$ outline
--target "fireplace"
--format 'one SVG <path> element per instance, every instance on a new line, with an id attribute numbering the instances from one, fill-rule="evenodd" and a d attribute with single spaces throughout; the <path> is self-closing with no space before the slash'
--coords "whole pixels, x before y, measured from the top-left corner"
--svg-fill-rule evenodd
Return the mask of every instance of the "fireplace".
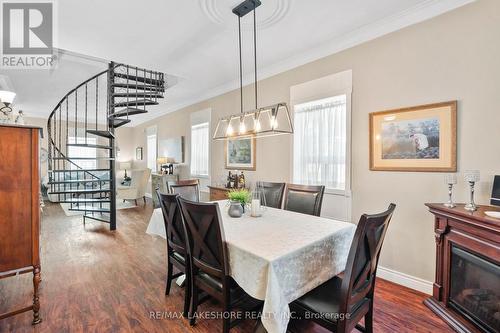
<path id="1" fill-rule="evenodd" d="M 464 209 L 464 205 L 458 205 L 454 208 L 448 208 L 440 204 L 426 204 L 435 216 L 434 226 L 436 245 L 436 272 L 432 296 L 424 302 L 427 306 L 450 325 L 456 332 L 477 332 L 500 333 L 500 220 L 491 218 L 485 215 L 485 211 L 490 210 L 500 211 L 499 207 L 481 206 L 476 212 L 470 212 Z"/>
<path id="2" fill-rule="evenodd" d="M 472 321 L 480 328 L 487 332 L 495 332 L 500 326 L 500 266 L 478 255 L 454 245 L 452 245 L 451 254 L 451 263 L 450 282 L 449 303 L 451 307 Z"/>

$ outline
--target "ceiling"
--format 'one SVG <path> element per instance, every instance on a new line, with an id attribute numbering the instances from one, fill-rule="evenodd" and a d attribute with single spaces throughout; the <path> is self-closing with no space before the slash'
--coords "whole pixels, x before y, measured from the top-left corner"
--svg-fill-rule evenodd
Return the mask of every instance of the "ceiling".
<path id="1" fill-rule="evenodd" d="M 111 60 L 161 71 L 176 77 L 177 82 L 166 94 L 166 98 L 148 114 L 134 117 L 134 125 L 182 107 L 220 94 L 238 87 L 237 17 L 230 12 L 241 0 L 192 0 L 188 1 L 158 0 L 139 1 L 131 0 L 59 0 L 56 7 L 57 15 L 55 44 L 57 48 L 71 51 L 63 53 L 55 70 L 19 70 L 1 71 L 9 76 L 18 94 L 16 101 L 17 108 L 23 109 L 28 116 L 47 116 L 62 96 L 80 82 L 106 68 L 106 61 Z M 443 13 L 473 1 L 469 0 L 261 0 L 262 4 L 257 10 L 258 34 L 258 58 L 259 78 L 267 77 L 336 52 Z M 243 30 L 243 46 L 245 82 L 251 82 L 253 69 L 252 14 L 242 18 Z"/>

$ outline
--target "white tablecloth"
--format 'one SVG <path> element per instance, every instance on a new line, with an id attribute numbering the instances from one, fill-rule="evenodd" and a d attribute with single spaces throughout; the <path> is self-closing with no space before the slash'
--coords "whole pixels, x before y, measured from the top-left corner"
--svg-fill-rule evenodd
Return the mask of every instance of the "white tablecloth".
<path id="1" fill-rule="evenodd" d="M 234 279 L 248 294 L 257 299 L 264 300 L 262 323 L 269 333 L 285 333 L 290 313 L 288 304 L 344 270 L 350 246 L 355 230 L 354 224 L 277 209 L 267 208 L 262 217 L 256 218 L 246 215 L 240 218 L 228 217 L 226 201 L 220 201 L 221 214 L 229 256 L 231 275 Z M 155 209 L 148 226 L 147 233 L 159 235 L 164 238 L 166 234 L 161 209 Z"/>

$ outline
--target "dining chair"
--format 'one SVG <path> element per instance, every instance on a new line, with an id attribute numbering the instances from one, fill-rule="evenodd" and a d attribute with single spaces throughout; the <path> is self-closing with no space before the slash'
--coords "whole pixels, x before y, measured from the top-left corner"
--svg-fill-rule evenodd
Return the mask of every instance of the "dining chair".
<path id="1" fill-rule="evenodd" d="M 286 184 L 284 204 L 284 209 L 287 210 L 311 215 L 320 216 L 325 187 L 322 185 L 318 186 L 310 185 Z"/>
<path id="2" fill-rule="evenodd" d="M 172 280 L 177 278 L 183 274 L 186 274 L 186 280 L 189 281 L 190 278 L 189 259 L 186 248 L 186 234 L 181 212 L 177 200 L 180 194 L 163 194 L 157 189 L 156 191 L 162 211 L 165 225 L 167 245 L 167 256 L 168 260 L 167 269 L 167 277 L 165 295 L 169 295 L 171 287 Z M 183 315 L 188 318 L 191 294 L 191 286 L 187 282 L 185 292 Z M 173 267 L 177 268 L 180 272 L 173 275 Z"/>
<path id="3" fill-rule="evenodd" d="M 339 333 L 350 332 L 355 328 L 363 332 L 373 333 L 373 305 L 375 281 L 378 261 L 385 235 L 396 205 L 391 203 L 388 210 L 379 214 L 369 215 L 365 214 L 361 216 L 350 249 L 347 260 L 346 268 L 342 277 L 338 275 L 319 286 L 298 299 L 291 304 L 291 309 L 300 316 L 310 318 L 323 327 L 333 332 Z M 364 317 L 365 323 L 364 327 L 357 323 Z"/>
<path id="4" fill-rule="evenodd" d="M 244 300 L 252 299 L 237 284 L 229 275 L 229 263 L 220 211 L 217 203 L 200 203 L 177 197 L 184 218 L 188 240 L 188 251 L 191 267 L 191 284 L 192 292 L 190 325 L 196 324 L 196 313 L 199 302 L 200 291 L 204 292 L 222 303 L 224 314 L 227 314 Z M 232 316 L 223 315 L 223 332 L 226 333 L 241 320 L 230 321 Z"/>
<path id="5" fill-rule="evenodd" d="M 191 201 L 199 202 L 199 179 L 189 179 L 185 180 L 172 181 L 167 182 L 167 187 L 170 193 L 174 194 L 178 194 L 182 197 Z"/>
<path id="6" fill-rule="evenodd" d="M 263 194 L 265 198 L 265 203 L 267 207 L 271 207 L 280 209 L 282 206 L 282 202 L 284 190 L 286 184 L 284 183 L 269 182 L 257 181 L 256 187 L 262 189 Z"/>

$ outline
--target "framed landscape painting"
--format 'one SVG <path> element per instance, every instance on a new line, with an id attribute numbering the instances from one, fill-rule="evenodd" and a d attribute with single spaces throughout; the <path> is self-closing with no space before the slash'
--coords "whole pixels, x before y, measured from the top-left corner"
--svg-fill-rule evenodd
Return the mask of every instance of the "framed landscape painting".
<path id="1" fill-rule="evenodd" d="M 228 169 L 247 170 L 256 171 L 256 142 L 255 138 L 246 138 L 244 139 L 236 139 L 232 140 L 228 139 L 225 143 L 225 168 Z"/>
<path id="2" fill-rule="evenodd" d="M 456 125 L 457 101 L 446 102 L 372 113 L 370 115 L 370 170 L 379 171 L 411 171 L 434 172 L 453 172 L 457 171 L 456 156 Z"/>

